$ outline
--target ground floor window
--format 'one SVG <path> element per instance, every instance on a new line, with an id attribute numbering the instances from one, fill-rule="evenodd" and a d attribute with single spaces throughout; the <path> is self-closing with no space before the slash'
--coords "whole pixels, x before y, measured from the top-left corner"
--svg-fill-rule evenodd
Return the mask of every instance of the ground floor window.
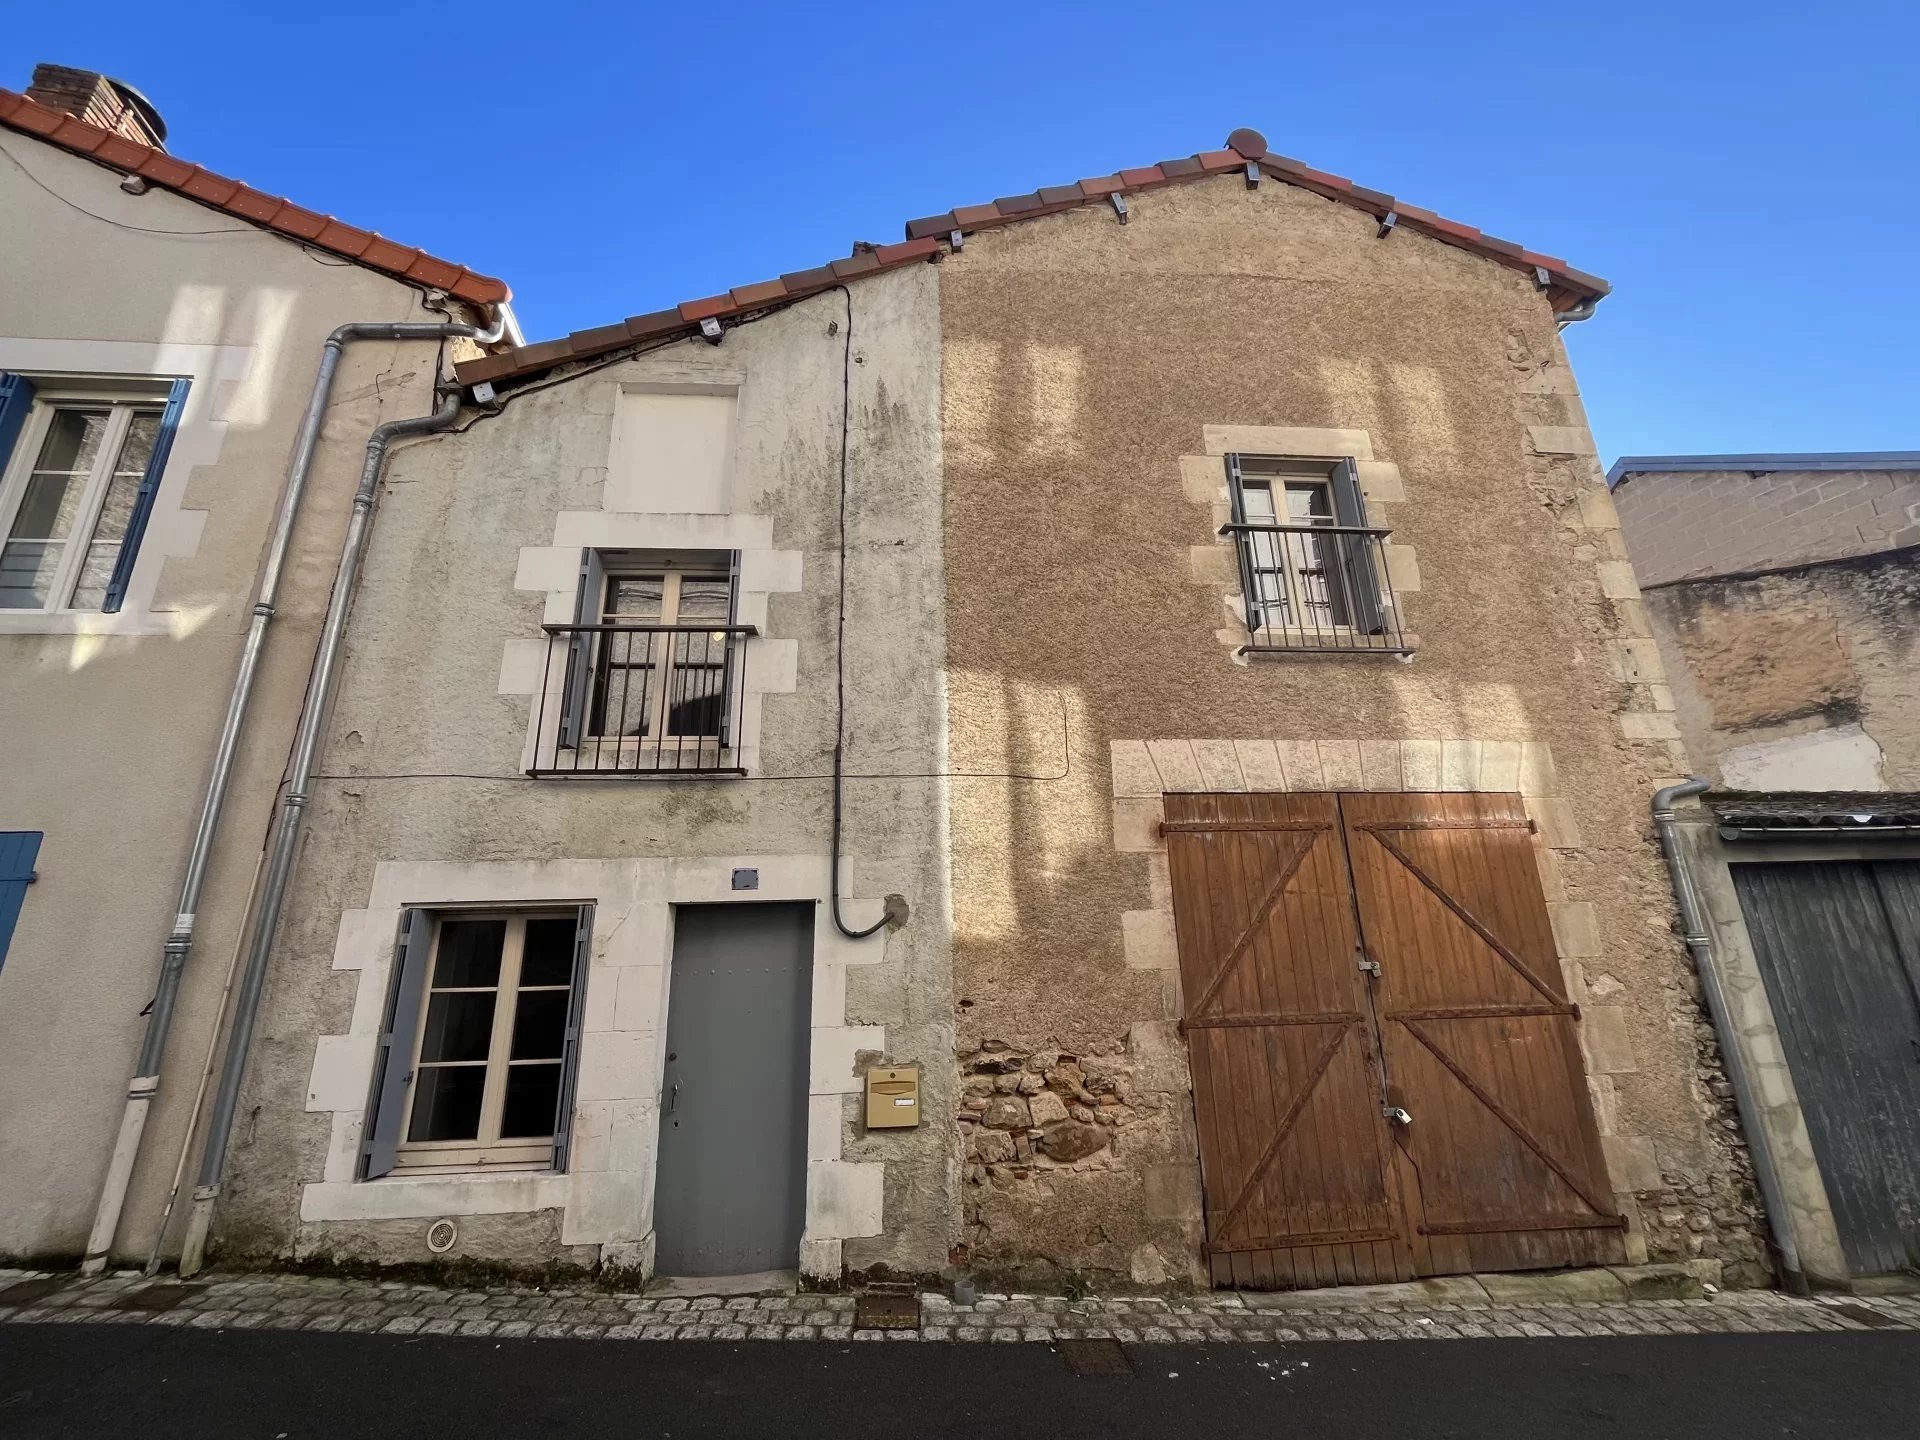
<path id="1" fill-rule="evenodd" d="M 592 906 L 534 910 L 407 910 L 403 920 L 364 1153 L 363 1175 L 507 1168 L 563 1168 Z"/>

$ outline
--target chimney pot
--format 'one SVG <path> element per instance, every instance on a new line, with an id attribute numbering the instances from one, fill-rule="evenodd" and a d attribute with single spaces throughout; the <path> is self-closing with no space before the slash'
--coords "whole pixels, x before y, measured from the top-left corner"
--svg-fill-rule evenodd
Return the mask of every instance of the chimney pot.
<path id="1" fill-rule="evenodd" d="M 163 150 L 168 129 L 153 104 L 131 86 L 95 72 L 44 63 L 37 66 L 26 94 L 38 103 L 73 116 L 132 141 Z"/>

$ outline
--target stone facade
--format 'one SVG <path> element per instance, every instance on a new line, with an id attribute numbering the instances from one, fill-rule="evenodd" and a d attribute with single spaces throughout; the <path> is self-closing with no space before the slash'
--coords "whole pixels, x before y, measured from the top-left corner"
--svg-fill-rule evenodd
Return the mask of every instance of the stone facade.
<path id="1" fill-rule="evenodd" d="M 1708 456 L 1697 468 L 1638 472 L 1629 459 L 1614 467 L 1616 503 L 1627 525 L 1640 582 L 1647 586 L 1874 554 L 1920 544 L 1920 458 L 1911 457 L 1903 469 L 1875 469 L 1870 457 L 1861 456 L 1858 468 L 1792 469 L 1792 457 L 1753 457 L 1758 469 L 1741 469 L 1729 459 L 1721 465 Z"/>
<path id="2" fill-rule="evenodd" d="M 1167 869 L 1155 831 L 1162 792 L 1178 790 L 1490 789 L 1528 793 L 1548 865 L 1542 879 L 1575 999 L 1613 1189 L 1646 1252 L 1726 1257 L 1745 1281 L 1759 1252 L 1738 1134 L 1727 1130 L 1645 804 L 1685 768 L 1673 698 L 1568 364 L 1545 305 L 1526 278 L 1418 237 L 1378 238 L 1373 222 L 1300 191 L 1225 177 L 1140 196 L 1123 228 L 1108 214 L 1077 210 L 977 237 L 942 266 L 951 752 L 955 771 L 953 868 L 960 1083 L 988 1108 L 959 1107 L 970 1166 L 964 1241 L 981 1265 L 1040 1281 L 1078 1273 L 1199 1280 L 1200 1200 Z M 1390 527 L 1388 567 L 1413 655 L 1248 659 L 1232 543 L 1218 534 L 1226 499 L 1225 451 L 1353 457 L 1372 524 Z M 1001 1105 L 1008 1131 L 986 1122 L 1004 1064 L 1047 1085 L 1053 1054 L 1118 1061 L 1131 1122 L 1088 1159 L 1051 1162 L 1014 1107 Z"/>

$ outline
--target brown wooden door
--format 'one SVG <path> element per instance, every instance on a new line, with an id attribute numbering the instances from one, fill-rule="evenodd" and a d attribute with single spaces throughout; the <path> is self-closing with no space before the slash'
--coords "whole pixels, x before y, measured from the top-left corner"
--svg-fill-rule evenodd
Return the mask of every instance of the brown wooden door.
<path id="1" fill-rule="evenodd" d="M 1167 833 L 1205 1193 L 1209 1259 L 1214 1283 L 1256 1288 L 1291 1288 L 1405 1278 L 1413 1273 L 1400 1204 L 1392 1193 L 1391 1143 L 1382 1113 L 1382 1082 L 1357 947 L 1351 891 L 1336 798 L 1329 794 L 1197 794 L 1166 796 Z"/>
<path id="2" fill-rule="evenodd" d="M 1575 1028 L 1540 887 L 1529 822 L 1518 796 L 1475 794 L 1350 794 L 1340 797 L 1361 925 L 1370 958 L 1381 966 L 1374 988 L 1391 1103 L 1412 1115 L 1395 1137 L 1413 1172 L 1407 1191 L 1416 1266 L 1428 1274 L 1618 1263 L 1624 1260 L 1621 1219 L 1614 1213 Z"/>
<path id="3" fill-rule="evenodd" d="M 1619 1262 L 1622 1222 L 1613 1214 L 1576 1039 L 1535 869 L 1529 825 L 1518 797 L 1458 794 L 1168 795 L 1166 822 L 1205 1188 L 1210 1262 L 1215 1283 L 1278 1288 L 1435 1274 Z"/>

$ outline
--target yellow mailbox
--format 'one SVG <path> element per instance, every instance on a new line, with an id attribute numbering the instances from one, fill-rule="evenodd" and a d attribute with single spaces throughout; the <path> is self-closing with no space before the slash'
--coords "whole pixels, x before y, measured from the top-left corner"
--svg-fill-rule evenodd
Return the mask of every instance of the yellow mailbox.
<path id="1" fill-rule="evenodd" d="M 866 1076 L 866 1125 L 868 1129 L 914 1127 L 920 1123 L 920 1068 L 916 1065 L 870 1069 Z"/>

